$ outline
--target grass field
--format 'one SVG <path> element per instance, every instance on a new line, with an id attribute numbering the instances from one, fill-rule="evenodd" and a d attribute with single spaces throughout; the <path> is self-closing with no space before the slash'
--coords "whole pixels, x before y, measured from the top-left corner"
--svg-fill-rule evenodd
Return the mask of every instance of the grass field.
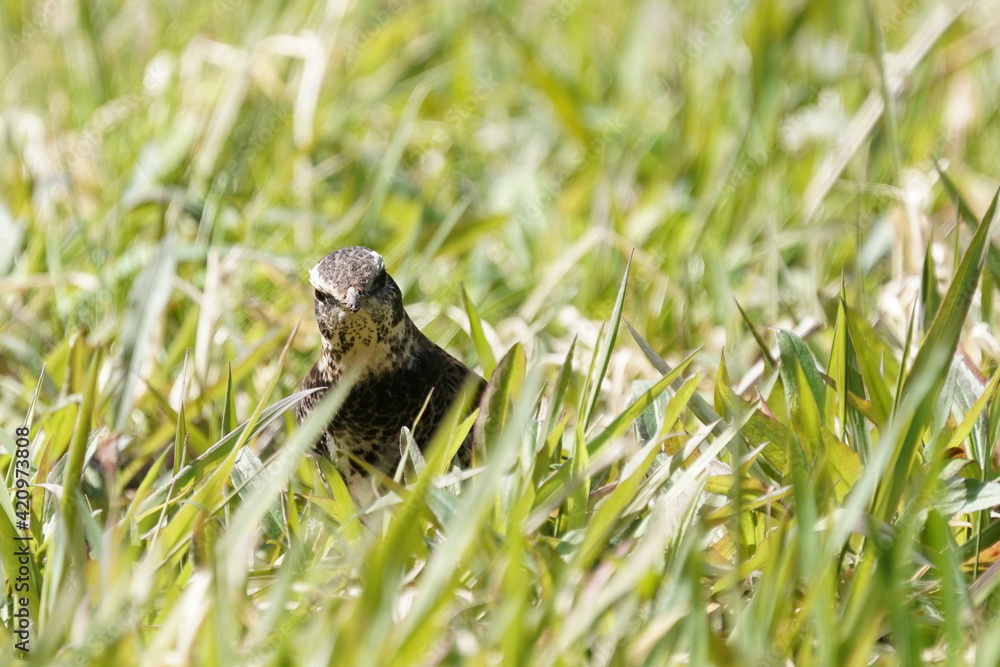
<path id="1" fill-rule="evenodd" d="M 1000 14 L 989 0 L 623 2 L 346 2 L 217 0 L 145 3 L 0 0 L 0 145 L 0 472 L 0 565 L 7 583 L 0 632 L 3 655 L 37 665 L 825 665 L 1000 664 L 1000 490 L 997 310 L 1000 251 L 991 241 L 1000 175 Z M 356 506 L 336 470 L 307 454 L 337 394 L 300 428 L 289 410 L 319 347 L 307 270 L 328 251 L 363 244 L 382 253 L 413 318 L 429 336 L 492 380 L 479 444 L 487 454 L 469 474 L 448 472 L 450 455 L 473 424 L 456 417 L 373 508 Z"/>

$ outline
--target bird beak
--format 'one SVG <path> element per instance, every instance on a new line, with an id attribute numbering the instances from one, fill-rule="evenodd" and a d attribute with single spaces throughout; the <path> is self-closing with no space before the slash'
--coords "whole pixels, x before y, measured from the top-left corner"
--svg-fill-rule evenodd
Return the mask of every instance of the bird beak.
<path id="1" fill-rule="evenodd" d="M 352 310 L 350 312 L 357 312 L 360 307 L 361 294 L 356 287 L 350 286 L 347 290 L 345 297 L 341 304 Z"/>

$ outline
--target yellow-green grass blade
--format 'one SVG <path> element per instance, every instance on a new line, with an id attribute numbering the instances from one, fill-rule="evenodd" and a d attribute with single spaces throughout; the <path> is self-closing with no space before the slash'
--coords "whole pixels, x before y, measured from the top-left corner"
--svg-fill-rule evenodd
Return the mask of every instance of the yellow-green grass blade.
<path id="1" fill-rule="evenodd" d="M 160 243 L 150 262 L 140 271 L 130 291 L 118 341 L 122 375 L 118 411 L 114 422 L 116 430 L 121 430 L 127 423 L 136 399 L 136 393 L 140 378 L 143 377 L 142 367 L 145 362 L 155 335 L 154 329 L 167 307 L 177 267 L 175 244 L 172 238 L 165 238 Z"/>
<path id="2" fill-rule="evenodd" d="M 232 365 L 228 363 L 225 397 L 225 401 L 222 413 L 222 422 L 221 435 L 224 436 L 231 432 L 236 426 L 238 422 L 235 410 L 235 401 L 234 388 L 232 374 Z"/>
<path id="3" fill-rule="evenodd" d="M 622 435 L 643 412 L 654 404 L 655 399 L 659 396 L 681 376 L 695 356 L 693 352 L 675 368 L 640 396 L 620 414 L 615 417 L 608 425 L 586 443 L 586 447 L 591 456 L 595 455 L 611 440 Z"/>
<path id="4" fill-rule="evenodd" d="M 716 429 L 716 435 L 720 435 L 726 425 L 720 416 L 704 398 L 697 394 L 692 396 L 690 404 L 691 410 L 702 424 L 713 424 Z M 634 329 L 627 319 L 622 318 L 634 340 L 654 367 L 663 375 L 670 373 L 672 369 L 653 349 L 640 333 Z M 679 378 L 672 386 L 676 391 L 682 384 Z"/>
<path id="5" fill-rule="evenodd" d="M 787 444 L 791 435 L 789 427 L 759 410 L 754 410 L 741 431 L 741 434 L 753 448 L 764 446 L 760 456 L 767 465 L 765 469 L 774 480 L 781 480 L 788 470 Z M 715 388 L 716 407 L 727 415 L 734 415 L 742 414 L 751 409 L 751 403 L 739 396 L 729 387 L 725 360 L 724 356 L 721 361 Z"/>
<path id="6" fill-rule="evenodd" d="M 947 371 L 969 308 L 973 300 L 990 243 L 990 234 L 997 216 L 999 191 L 998 190 L 987 213 L 973 237 L 932 325 L 918 351 L 911 370 L 902 389 L 901 394 L 917 402 L 912 419 L 906 418 L 909 423 L 904 437 L 897 447 L 887 484 L 881 486 L 876 515 L 886 520 L 890 518 L 901 496 L 912 465 L 919 437 L 928 420 Z"/>
<path id="7" fill-rule="evenodd" d="M 813 398 L 817 406 L 825 406 L 826 387 L 821 377 L 811 354 L 802 339 L 792 332 L 778 329 L 776 333 L 779 351 L 779 367 L 786 396 L 786 403 L 793 412 L 798 408 L 797 401 L 802 394 L 802 388 L 798 384 L 799 379 L 804 379 L 807 383 Z M 816 416 L 820 419 L 820 423 L 826 424 L 824 413 L 817 412 Z M 801 369 L 801 373 L 795 369 Z"/>
<path id="8" fill-rule="evenodd" d="M 630 254 L 609 321 L 608 334 L 600 349 L 594 374 L 591 379 L 590 396 L 583 413 L 582 422 L 584 429 L 589 425 L 600 395 L 601 385 L 601 379 L 605 377 L 610 360 L 617 338 L 617 334 L 630 272 L 632 258 Z"/>
<path id="9" fill-rule="evenodd" d="M 250 421 L 246 420 L 229 434 L 213 445 L 203 454 L 193 460 L 167 482 L 159 487 L 140 507 L 140 517 L 161 508 L 164 502 L 174 489 L 180 492 L 198 478 L 207 470 L 211 470 L 237 450 L 236 445 L 250 425 Z M 258 420 L 253 424 L 248 437 L 254 436 L 285 411 L 294 407 L 301 399 L 310 394 L 317 392 L 317 388 L 298 392 L 276 402 L 261 412 Z"/>
<path id="10" fill-rule="evenodd" d="M 955 204 L 960 218 L 964 219 L 971 229 L 975 229 L 979 226 L 981 221 L 975 214 L 946 169 L 942 167 L 939 161 L 935 160 L 934 165 L 943 185 L 949 196 Z M 1000 251 L 991 241 L 987 251 L 986 267 L 992 277 L 994 284 L 1000 283 Z"/>
<path id="11" fill-rule="evenodd" d="M 475 305 L 470 298 L 467 291 L 463 286 L 462 290 L 463 298 L 470 325 L 470 335 L 475 346 L 484 375 L 489 378 L 496 367 L 496 360 L 488 341 L 486 340 L 481 319 Z"/>
<path id="12" fill-rule="evenodd" d="M 757 344 L 767 372 L 769 372 L 775 367 L 775 361 L 772 357 L 770 350 L 766 342 L 742 306 L 738 301 L 734 302 L 743 320 Z"/>

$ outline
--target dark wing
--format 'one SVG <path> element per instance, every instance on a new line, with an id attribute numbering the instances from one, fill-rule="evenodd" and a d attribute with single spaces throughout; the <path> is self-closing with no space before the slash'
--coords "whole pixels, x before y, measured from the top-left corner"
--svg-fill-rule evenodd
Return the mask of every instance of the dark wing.
<path id="1" fill-rule="evenodd" d="M 485 381 L 460 361 L 432 342 L 428 341 L 428 345 L 424 347 L 418 357 L 416 365 L 420 373 L 429 380 L 428 387 L 434 387 L 431 399 L 418 424 L 414 436 L 418 443 L 425 445 L 434 434 L 443 419 L 456 401 L 466 402 L 469 412 L 476 407 L 486 386 Z M 471 432 L 459 453 L 459 458 L 464 464 L 469 461 L 471 454 Z"/>
<path id="2" fill-rule="evenodd" d="M 296 407 L 295 413 L 298 423 L 303 422 L 322 399 L 326 391 L 320 391 L 309 395 L 300 400 Z M 306 376 L 301 385 L 301 390 L 306 390 L 319 387 L 328 388 L 330 383 L 322 374 L 319 370 L 319 364 L 315 364 Z"/>
<path id="3" fill-rule="evenodd" d="M 301 385 L 301 389 L 304 390 L 322 387 L 322 390 L 311 394 L 300 400 L 295 411 L 297 421 L 301 424 L 305 420 L 324 397 L 331 383 L 319 369 L 319 362 L 312 367 Z M 325 432 L 316 443 L 315 450 L 329 457 L 331 444 Z"/>

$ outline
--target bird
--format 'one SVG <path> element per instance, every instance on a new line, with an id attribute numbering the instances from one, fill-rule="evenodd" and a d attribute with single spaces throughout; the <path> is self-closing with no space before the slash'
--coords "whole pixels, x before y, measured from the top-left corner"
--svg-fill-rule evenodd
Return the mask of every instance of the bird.
<path id="1" fill-rule="evenodd" d="M 351 458 L 355 457 L 391 477 L 401 461 L 400 435 L 402 427 L 409 427 L 418 446 L 425 447 L 456 400 L 467 400 L 471 411 L 478 403 L 487 385 L 482 377 L 425 336 L 407 314 L 399 286 L 387 272 L 381 255 L 365 246 L 346 247 L 327 254 L 308 273 L 314 292 L 315 316 L 322 339 L 322 352 L 302 383 L 302 389 L 321 389 L 303 398 L 295 409 L 299 423 L 305 420 L 327 392 L 349 373 L 357 373 L 357 380 L 316 444 L 314 451 L 332 460 L 351 485 L 366 477 L 366 471 Z M 471 432 L 458 451 L 457 460 L 463 467 L 471 463 L 472 441 Z"/>

